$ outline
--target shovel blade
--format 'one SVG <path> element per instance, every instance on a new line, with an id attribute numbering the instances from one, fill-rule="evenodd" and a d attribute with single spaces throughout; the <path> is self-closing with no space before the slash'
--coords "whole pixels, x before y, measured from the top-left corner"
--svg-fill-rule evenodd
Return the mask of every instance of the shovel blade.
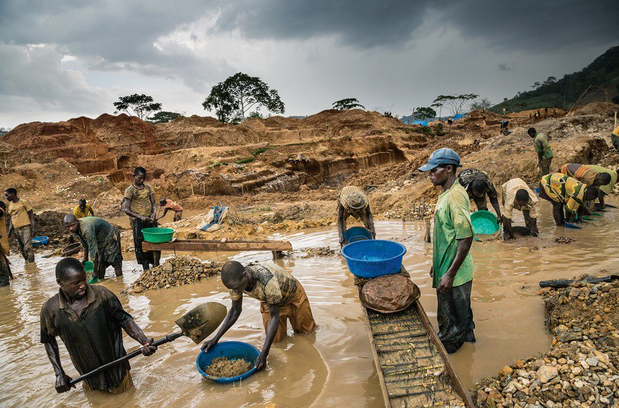
<path id="1" fill-rule="evenodd" d="M 182 329 L 182 334 L 188 337 L 197 344 L 199 344 L 218 328 L 226 316 L 227 312 L 227 308 L 222 304 L 215 302 L 208 302 L 197 306 L 174 322 Z"/>

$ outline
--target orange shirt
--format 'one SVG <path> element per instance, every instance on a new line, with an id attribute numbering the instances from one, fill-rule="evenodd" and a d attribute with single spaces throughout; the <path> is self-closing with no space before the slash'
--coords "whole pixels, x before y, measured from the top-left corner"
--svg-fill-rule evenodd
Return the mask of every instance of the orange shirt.
<path id="1" fill-rule="evenodd" d="M 161 209 L 166 210 L 164 209 L 169 209 L 175 211 L 173 212 L 178 212 L 183 211 L 183 208 L 178 203 L 171 200 L 166 200 L 166 205 L 162 206 Z"/>

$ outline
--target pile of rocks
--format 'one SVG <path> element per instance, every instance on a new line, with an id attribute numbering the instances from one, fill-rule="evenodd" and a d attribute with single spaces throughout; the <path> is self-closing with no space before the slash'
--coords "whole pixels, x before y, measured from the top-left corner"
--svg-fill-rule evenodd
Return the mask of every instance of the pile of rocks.
<path id="1" fill-rule="evenodd" d="M 145 290 L 152 289 L 167 288 L 196 282 L 209 276 L 219 273 L 221 266 L 219 263 L 208 261 L 203 263 L 200 259 L 188 256 L 181 256 L 168 259 L 162 265 L 146 270 L 133 285 L 132 290 L 133 293 L 139 293 Z"/>
<path id="2" fill-rule="evenodd" d="M 575 242 L 576 240 L 572 238 L 564 236 L 560 236 L 556 238 L 555 238 L 554 242 L 560 244 L 567 244 Z"/>
<path id="3" fill-rule="evenodd" d="M 307 258 L 319 256 L 329 256 L 335 254 L 337 250 L 332 249 L 328 246 L 324 247 L 312 247 L 304 248 L 299 250 L 295 250 L 294 253 L 299 253 L 298 258 Z"/>
<path id="4" fill-rule="evenodd" d="M 593 284 L 577 281 L 576 286 L 544 291 L 548 326 L 554 337 L 551 349 L 538 358 L 531 358 L 503 368 L 497 377 L 485 379 L 478 384 L 473 397 L 479 407 L 520 407 L 524 408 L 545 407 L 601 407 L 616 406 L 619 401 L 619 335 L 616 329 L 619 319 L 617 308 L 619 301 L 619 282 Z"/>

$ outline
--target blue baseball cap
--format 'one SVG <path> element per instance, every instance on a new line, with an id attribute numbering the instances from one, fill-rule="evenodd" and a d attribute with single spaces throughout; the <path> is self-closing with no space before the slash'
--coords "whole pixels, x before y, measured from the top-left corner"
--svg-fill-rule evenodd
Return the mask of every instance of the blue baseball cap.
<path id="1" fill-rule="evenodd" d="M 442 148 L 434 151 L 431 155 L 428 161 L 428 163 L 420 167 L 418 171 L 425 172 L 429 171 L 440 165 L 454 165 L 458 167 L 462 167 L 460 164 L 460 158 L 458 154 L 453 150 L 448 148 Z"/>

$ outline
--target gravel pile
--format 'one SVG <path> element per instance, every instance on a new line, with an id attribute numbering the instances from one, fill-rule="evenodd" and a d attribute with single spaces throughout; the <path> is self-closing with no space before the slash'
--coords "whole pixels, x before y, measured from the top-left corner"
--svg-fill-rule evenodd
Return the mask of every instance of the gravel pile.
<path id="1" fill-rule="evenodd" d="M 582 280 L 576 282 L 572 287 L 556 289 L 546 289 L 543 293 L 547 314 L 547 322 L 549 329 L 554 336 L 551 349 L 538 358 L 531 358 L 503 368 L 496 377 L 484 379 L 479 383 L 473 397 L 479 407 L 519 407 L 526 408 L 549 407 L 619 407 L 619 335 L 616 328 L 619 323 L 619 280 L 611 283 L 588 284 Z"/>
<path id="2" fill-rule="evenodd" d="M 132 292 L 137 293 L 150 289 L 168 288 L 174 286 L 178 286 L 193 283 L 212 275 L 218 274 L 222 266 L 218 263 L 209 261 L 203 262 L 199 259 L 188 256 L 181 256 L 168 259 L 164 264 L 150 269 L 144 272 L 133 285 Z"/>

